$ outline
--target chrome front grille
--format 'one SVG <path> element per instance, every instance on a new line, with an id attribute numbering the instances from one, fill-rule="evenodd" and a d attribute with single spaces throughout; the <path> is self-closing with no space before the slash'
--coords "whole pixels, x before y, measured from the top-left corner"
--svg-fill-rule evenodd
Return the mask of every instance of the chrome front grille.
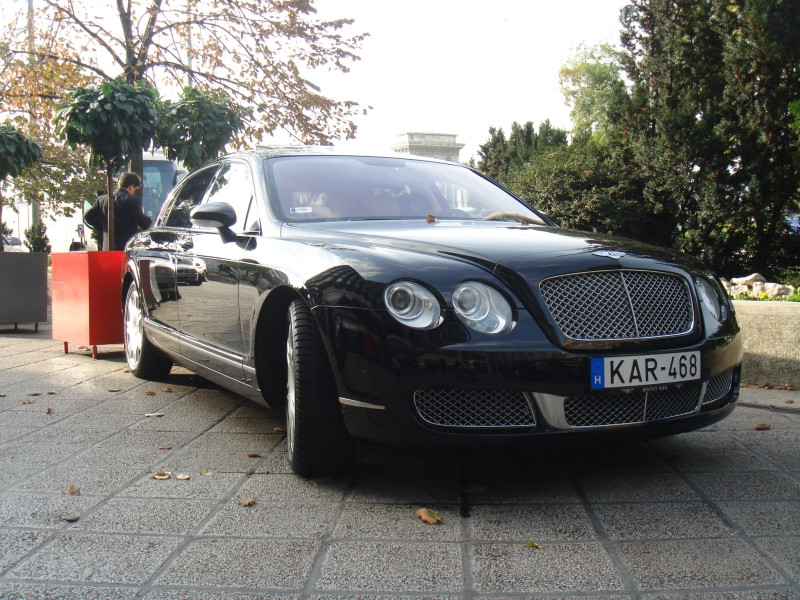
<path id="1" fill-rule="evenodd" d="M 690 333 L 694 323 L 694 314 L 691 297 L 686 281 L 682 277 L 667 273 L 648 271 L 620 270 L 582 273 L 555 277 L 543 280 L 539 287 L 547 307 L 561 331 L 569 338 L 577 340 L 618 340 L 672 336 Z"/>
<path id="2" fill-rule="evenodd" d="M 414 394 L 414 405 L 421 419 L 431 425 L 442 427 L 463 428 L 490 428 L 535 427 L 536 419 L 529 397 L 524 392 L 501 391 L 438 390 L 417 390 Z"/>
<path id="3" fill-rule="evenodd" d="M 720 400 L 723 400 L 730 394 L 733 382 L 734 369 L 730 369 L 711 378 L 708 382 L 702 404 L 704 408 Z"/>
<path id="4" fill-rule="evenodd" d="M 564 399 L 564 414 L 567 424 L 572 427 L 588 427 L 629 424 L 653 421 L 695 412 L 698 406 L 702 389 L 702 383 L 693 383 L 664 390 L 646 392 L 635 390 L 629 393 L 619 393 L 610 395 L 570 397 Z"/>

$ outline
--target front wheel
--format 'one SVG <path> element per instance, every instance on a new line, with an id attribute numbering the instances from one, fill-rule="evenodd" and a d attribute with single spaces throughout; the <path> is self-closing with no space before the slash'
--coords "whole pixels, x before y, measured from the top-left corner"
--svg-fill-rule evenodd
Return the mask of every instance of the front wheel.
<path id="1" fill-rule="evenodd" d="M 337 474 L 349 470 L 353 459 L 353 444 L 345 428 L 337 397 L 335 384 L 321 338 L 307 306 L 301 300 L 296 300 L 289 306 L 289 321 L 286 358 L 287 362 L 287 447 L 289 463 L 296 474 L 306 477 Z"/>
<path id="2" fill-rule="evenodd" d="M 128 289 L 124 309 L 124 344 L 127 363 L 132 374 L 143 379 L 158 379 L 167 375 L 170 371 L 173 363 L 169 358 L 149 341 L 144 332 L 144 314 L 140 297 L 135 283 L 132 283 Z"/>

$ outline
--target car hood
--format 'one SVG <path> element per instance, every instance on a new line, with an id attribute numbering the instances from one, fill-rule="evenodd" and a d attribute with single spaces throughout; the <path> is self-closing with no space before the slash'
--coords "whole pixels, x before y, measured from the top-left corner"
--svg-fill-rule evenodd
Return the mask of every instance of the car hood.
<path id="1" fill-rule="evenodd" d="M 625 239 L 555 227 L 479 221 L 438 221 L 430 224 L 420 221 L 371 221 L 324 222 L 286 225 L 284 235 L 320 245 L 388 247 L 425 254 L 466 260 L 491 271 L 510 269 L 522 274 L 530 270 L 547 271 L 547 265 L 573 268 L 572 261 L 580 261 L 582 269 L 600 268 L 605 266 L 638 268 L 645 259 L 652 268 L 652 258 L 661 263 L 680 264 L 688 268 L 694 261 L 673 251 Z"/>

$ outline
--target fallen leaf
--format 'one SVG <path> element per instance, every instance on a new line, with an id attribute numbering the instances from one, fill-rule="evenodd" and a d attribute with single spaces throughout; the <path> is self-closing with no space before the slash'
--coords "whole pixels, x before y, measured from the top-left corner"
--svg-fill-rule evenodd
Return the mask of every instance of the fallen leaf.
<path id="1" fill-rule="evenodd" d="M 238 503 L 239 505 L 244 507 L 248 507 L 252 506 L 256 504 L 256 502 L 255 498 L 247 498 L 249 499 L 240 500 Z"/>
<path id="2" fill-rule="evenodd" d="M 81 492 L 81 488 L 77 487 L 72 484 L 71 484 L 67 490 L 61 493 L 64 493 L 62 494 L 76 495 L 80 495 Z"/>
<path id="3" fill-rule="evenodd" d="M 772 387 L 769 382 L 764 382 L 757 386 L 755 386 L 759 389 L 772 389 Z"/>
<path id="4" fill-rule="evenodd" d="M 38 396 L 42 395 L 41 394 L 37 392 L 32 392 L 34 393 L 29 393 L 28 396 L 34 397 Z"/>
<path id="5" fill-rule="evenodd" d="M 276 433 L 285 433 L 285 428 L 281 427 L 275 427 L 273 431 Z"/>
<path id="6" fill-rule="evenodd" d="M 6 397 L 6 394 L 2 393 L 0 393 L 0 397 Z"/>
<path id="7" fill-rule="evenodd" d="M 788 383 L 785 384 L 781 386 L 777 386 L 775 389 L 777 390 L 788 391 L 797 391 L 797 388 Z"/>
<path id="8" fill-rule="evenodd" d="M 150 396 L 155 395 L 156 392 L 151 390 L 148 390 L 144 392 L 144 394 Z"/>
<path id="9" fill-rule="evenodd" d="M 526 545 L 527 547 L 536 549 L 540 549 L 543 547 L 534 541 L 528 541 Z"/>
<path id="10" fill-rule="evenodd" d="M 166 393 L 171 393 L 172 391 L 172 389 L 168 387 L 166 389 L 165 387 L 162 391 Z"/>
<path id="11" fill-rule="evenodd" d="M 62 520 L 69 522 L 75 522 L 79 520 L 80 519 L 80 515 L 76 514 L 72 514 L 63 517 Z"/>
<path id="12" fill-rule="evenodd" d="M 57 395 L 57 392 L 53 391 L 49 391 L 48 390 L 47 395 Z"/>
<path id="13" fill-rule="evenodd" d="M 78 350 L 89 350 L 90 348 L 86 346 L 78 346 Z"/>
<path id="14" fill-rule="evenodd" d="M 792 399 L 786 399 L 785 402 L 787 404 L 793 404 L 794 402 L 794 400 Z"/>
<path id="15" fill-rule="evenodd" d="M 190 479 L 190 475 L 186 474 L 180 474 L 175 476 L 177 480 L 185 481 Z"/>
<path id="16" fill-rule="evenodd" d="M 416 511 L 416 517 L 428 524 L 437 524 L 443 521 L 442 515 L 438 511 L 431 509 L 425 508 L 421 508 Z"/>
<path id="17" fill-rule="evenodd" d="M 166 480 L 170 479 L 172 475 L 171 472 L 162 471 L 154 473 L 150 476 L 152 479 L 161 480 Z"/>
<path id="18" fill-rule="evenodd" d="M 28 405 L 33 404 L 36 402 L 33 400 L 26 400 L 22 402 L 22 405 Z"/>
<path id="19" fill-rule="evenodd" d="M 107 391 L 111 392 L 117 392 L 122 391 L 118 388 L 112 388 Z"/>
<path id="20" fill-rule="evenodd" d="M 163 445 L 158 448 L 160 450 L 171 450 L 173 446 L 169 445 Z"/>
<path id="21" fill-rule="evenodd" d="M 759 431 L 763 431 L 770 430 L 772 426 L 771 424 L 765 423 L 760 423 L 755 426 L 755 430 Z"/>
<path id="22" fill-rule="evenodd" d="M 158 413 L 147 413 L 143 416 L 148 417 L 163 417 L 164 415 L 164 413 L 156 412 Z"/>
<path id="23" fill-rule="evenodd" d="M 257 452 L 251 452 L 247 454 L 248 459 L 249 458 L 257 458 L 261 457 L 261 454 Z"/>
<path id="24" fill-rule="evenodd" d="M 47 407 L 45 412 L 47 413 L 45 414 L 52 414 L 53 412 L 53 408 L 51 407 Z"/>
<path id="25" fill-rule="evenodd" d="M 429 223 L 434 223 L 438 220 L 437 219 L 434 215 L 428 214 L 426 218 L 426 222 Z"/>
<path id="26" fill-rule="evenodd" d="M 202 475 L 207 475 L 211 474 L 211 471 L 207 469 L 202 468 L 197 472 Z"/>
<path id="27" fill-rule="evenodd" d="M 130 369 L 127 368 L 122 371 L 125 373 L 130 373 Z"/>

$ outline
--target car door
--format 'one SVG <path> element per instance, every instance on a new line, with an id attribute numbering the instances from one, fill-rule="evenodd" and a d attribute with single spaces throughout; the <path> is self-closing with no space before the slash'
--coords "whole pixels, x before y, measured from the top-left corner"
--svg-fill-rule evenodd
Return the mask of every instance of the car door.
<path id="1" fill-rule="evenodd" d="M 178 303 L 180 296 L 177 281 L 177 255 L 181 246 L 186 240 L 186 229 L 190 226 L 189 213 L 202 199 L 217 168 L 200 170 L 177 187 L 167 199 L 165 207 L 146 237 L 136 239 L 133 249 L 139 276 L 139 281 L 149 320 L 158 325 L 151 330 L 152 335 L 157 336 L 161 344 L 170 350 L 180 353 Z"/>
<path id="2" fill-rule="evenodd" d="M 193 225 L 188 231 L 188 238 L 177 257 L 177 281 L 180 294 L 179 311 L 184 344 L 183 351 L 191 360 L 205 365 L 237 381 L 243 381 L 242 358 L 243 350 L 242 329 L 238 304 L 240 268 L 239 264 L 247 243 L 247 239 L 240 237 L 246 228 L 248 211 L 253 197 L 253 180 L 248 162 L 236 160 L 222 162 L 201 203 L 226 202 L 234 208 L 237 218 L 231 229 L 239 238 L 227 240 L 215 229 Z"/>

